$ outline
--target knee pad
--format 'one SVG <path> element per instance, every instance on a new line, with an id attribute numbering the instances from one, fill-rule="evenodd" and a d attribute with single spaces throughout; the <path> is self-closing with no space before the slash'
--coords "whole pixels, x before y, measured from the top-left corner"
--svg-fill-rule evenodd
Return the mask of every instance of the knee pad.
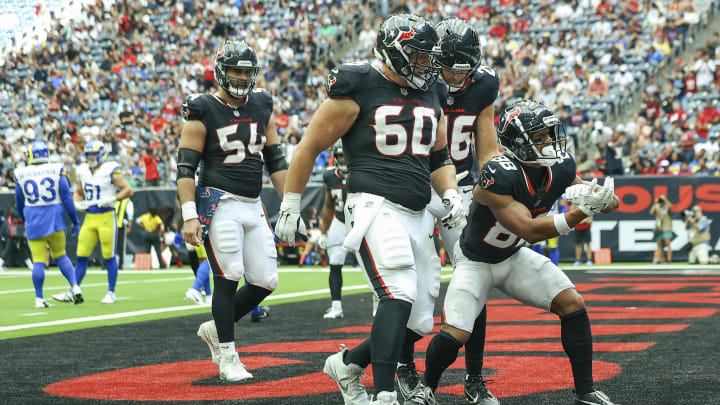
<path id="1" fill-rule="evenodd" d="M 251 275 L 246 273 L 246 279 L 249 284 L 271 291 L 277 290 L 278 282 L 278 276 L 276 271 L 274 274 L 264 274 L 260 277 L 256 274 Z"/>

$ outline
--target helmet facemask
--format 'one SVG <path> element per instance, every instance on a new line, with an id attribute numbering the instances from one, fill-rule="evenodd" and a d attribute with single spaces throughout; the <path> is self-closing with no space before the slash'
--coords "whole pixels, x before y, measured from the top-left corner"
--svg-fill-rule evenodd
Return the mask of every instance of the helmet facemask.
<path id="1" fill-rule="evenodd" d="M 254 88 L 257 76 L 259 71 L 259 67 L 253 66 L 248 61 L 248 66 L 235 66 L 219 63 L 216 69 L 216 81 L 231 97 L 241 99 L 248 95 L 250 91 Z M 221 73 L 217 74 L 219 70 Z"/>
<path id="2" fill-rule="evenodd" d="M 544 167 L 549 167 L 564 160 L 566 155 L 566 142 L 567 138 L 562 124 L 555 115 L 546 115 L 536 120 L 534 125 L 525 128 L 518 116 L 511 117 L 507 125 L 513 125 L 523 136 L 499 136 L 504 152 L 522 163 L 538 164 Z"/>

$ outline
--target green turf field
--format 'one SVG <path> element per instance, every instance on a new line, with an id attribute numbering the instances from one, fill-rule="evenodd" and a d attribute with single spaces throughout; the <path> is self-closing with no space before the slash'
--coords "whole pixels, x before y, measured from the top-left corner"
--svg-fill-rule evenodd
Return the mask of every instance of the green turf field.
<path id="1" fill-rule="evenodd" d="M 79 329 L 210 312 L 209 306 L 198 306 L 184 298 L 185 291 L 193 284 L 192 271 L 188 268 L 179 270 L 155 271 L 145 271 L 125 270 L 120 273 L 116 290 L 118 302 L 114 304 L 100 304 L 107 290 L 107 281 L 105 273 L 97 270 L 89 271 L 82 284 L 85 302 L 78 305 L 56 302 L 50 296 L 63 292 L 68 286 L 67 281 L 56 271 L 47 271 L 44 287 L 45 298 L 54 307 L 38 309 L 34 307 L 34 292 L 29 270 L 13 270 L 0 275 L 0 307 L 4 309 L 0 314 L 0 340 L 5 339 Z M 262 305 L 270 305 L 289 302 L 295 302 L 329 296 L 327 280 L 329 271 L 325 268 L 308 267 L 281 267 L 279 287 Z M 343 295 L 370 291 L 359 269 L 347 268 L 343 272 Z"/>

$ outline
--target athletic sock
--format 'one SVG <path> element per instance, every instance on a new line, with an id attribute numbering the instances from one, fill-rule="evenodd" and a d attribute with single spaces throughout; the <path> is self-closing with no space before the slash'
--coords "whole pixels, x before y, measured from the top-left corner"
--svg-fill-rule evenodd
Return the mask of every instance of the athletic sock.
<path id="1" fill-rule="evenodd" d="M 394 378 L 398 361 L 403 344 L 406 329 L 398 326 L 407 324 L 411 312 L 412 304 L 406 301 L 395 299 L 385 299 L 380 301 L 373 324 L 370 337 L 373 369 L 374 394 L 384 391 L 394 392 L 395 388 Z"/>
<path id="2" fill-rule="evenodd" d="M 221 354 L 221 356 L 231 355 L 235 353 L 236 351 L 235 342 L 233 341 L 229 341 L 231 342 L 223 342 L 219 343 L 220 350 Z"/>
<path id="3" fill-rule="evenodd" d="M 426 369 L 424 375 L 424 383 L 434 391 L 436 390 L 442 373 L 456 360 L 459 349 L 463 345 L 451 335 L 441 330 L 431 341 L 428 347 L 426 355 Z"/>
<path id="4" fill-rule="evenodd" d="M 330 265 L 329 285 L 331 294 L 331 299 L 334 301 L 340 301 L 341 299 L 343 278 L 342 277 L 342 265 Z"/>
<path id="5" fill-rule="evenodd" d="M 37 298 L 43 299 L 43 287 L 45 276 L 45 264 L 40 262 L 33 263 L 32 278 L 33 283 L 36 295 L 36 299 Z"/>
<path id="6" fill-rule="evenodd" d="M 465 345 L 465 356 L 467 375 L 482 375 L 484 352 L 486 333 L 486 321 L 487 307 L 485 306 L 480 314 L 476 319 L 473 327 L 473 331 L 469 339 Z"/>
<path id="7" fill-rule="evenodd" d="M 115 292 L 115 289 L 118 276 L 118 264 L 116 259 L 114 256 L 109 259 L 105 259 L 105 264 L 107 269 L 108 289 L 111 292 Z"/>
<path id="8" fill-rule="evenodd" d="M 583 309 L 561 317 L 561 337 L 562 345 L 570 360 L 575 384 L 575 388 L 578 396 L 591 392 L 593 388 L 592 363 L 593 353 L 592 338 L 589 320 L 586 309 Z"/>
<path id="9" fill-rule="evenodd" d="M 400 354 L 398 362 L 402 364 L 410 364 L 414 363 L 414 353 L 415 343 L 423 337 L 408 328 L 406 328 L 404 342 Z"/>
<path id="10" fill-rule="evenodd" d="M 80 285 L 86 273 L 88 266 L 89 258 L 87 257 L 77 257 L 77 261 L 75 269 L 76 279 L 77 283 Z"/>
<path id="11" fill-rule="evenodd" d="M 67 254 L 55 259 L 55 260 L 62 274 L 68 281 L 71 286 L 78 283 L 77 282 L 75 271 L 70 260 L 67 256 Z"/>
<path id="12" fill-rule="evenodd" d="M 234 315 L 234 321 L 237 321 L 253 309 L 265 298 L 273 292 L 261 287 L 249 284 L 247 284 L 237 290 L 237 291 L 234 295 L 233 301 Z"/>
<path id="13" fill-rule="evenodd" d="M 206 260 L 198 266 L 196 274 L 194 283 L 192 288 L 199 291 L 205 287 L 209 282 L 209 274 L 210 270 L 209 265 Z M 208 291 L 205 293 L 208 295 L 212 294 Z"/>
<path id="14" fill-rule="evenodd" d="M 214 283 L 215 289 L 212 301 L 212 313 L 217 329 L 219 342 L 234 342 L 234 316 L 233 301 L 237 287 L 238 282 L 226 279 L 218 275 L 214 275 Z"/>
<path id="15" fill-rule="evenodd" d="M 343 361 L 345 365 L 351 364 L 355 364 L 359 366 L 364 369 L 370 364 L 371 360 L 371 345 L 369 337 L 353 349 L 347 351 L 344 356 Z"/>

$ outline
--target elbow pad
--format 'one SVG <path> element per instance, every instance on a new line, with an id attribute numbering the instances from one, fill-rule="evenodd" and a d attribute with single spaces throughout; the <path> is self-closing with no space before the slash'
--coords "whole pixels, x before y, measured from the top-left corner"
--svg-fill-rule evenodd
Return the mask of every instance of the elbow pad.
<path id="1" fill-rule="evenodd" d="M 280 144 L 274 144 L 268 145 L 263 149 L 263 155 L 269 174 L 272 174 L 279 171 L 288 169 L 288 164 L 286 159 L 284 150 Z"/>
<path id="2" fill-rule="evenodd" d="M 199 152 L 191 149 L 185 148 L 180 148 L 178 152 L 177 167 L 178 171 L 177 178 L 188 178 L 195 179 L 195 173 L 200 161 L 202 154 Z"/>
<path id="3" fill-rule="evenodd" d="M 449 148 L 445 147 L 436 151 L 432 151 L 430 154 L 430 173 L 444 166 L 450 165 L 454 164 L 450 158 L 448 149 Z"/>

